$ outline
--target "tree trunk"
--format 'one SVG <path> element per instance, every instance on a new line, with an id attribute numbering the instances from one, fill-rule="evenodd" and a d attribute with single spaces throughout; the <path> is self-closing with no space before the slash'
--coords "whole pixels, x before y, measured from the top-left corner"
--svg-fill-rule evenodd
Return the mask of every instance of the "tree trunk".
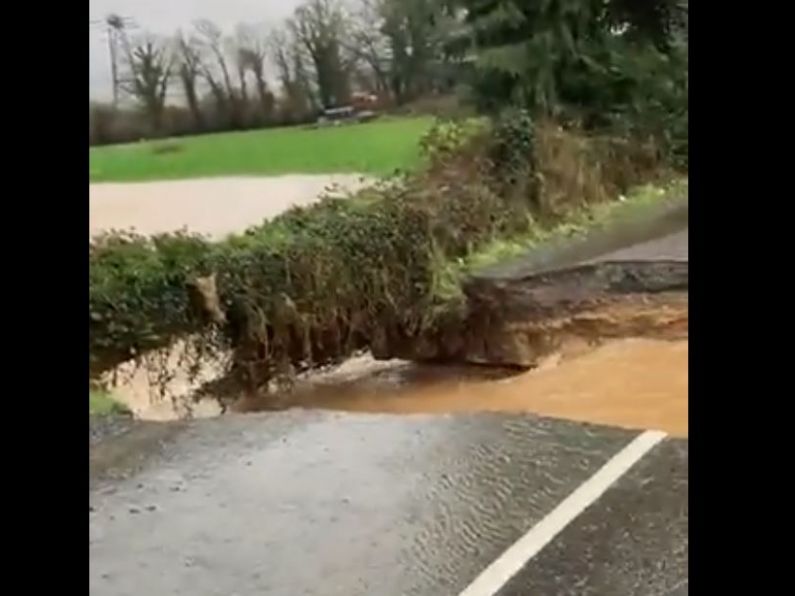
<path id="1" fill-rule="evenodd" d="M 274 104 L 272 95 L 268 92 L 266 84 L 261 70 L 255 70 L 255 74 L 257 89 L 263 116 L 267 123 L 268 122 L 272 121 Z"/>
<path id="2" fill-rule="evenodd" d="M 204 118 L 200 108 L 196 91 L 196 81 L 195 77 L 183 67 L 180 73 L 187 104 L 193 118 L 195 127 L 200 131 L 204 129 L 205 125 Z"/>
<path id="3" fill-rule="evenodd" d="M 238 74 L 240 86 L 240 96 L 242 101 L 244 105 L 248 104 L 247 86 L 246 77 L 246 69 L 243 67 L 238 67 Z"/>

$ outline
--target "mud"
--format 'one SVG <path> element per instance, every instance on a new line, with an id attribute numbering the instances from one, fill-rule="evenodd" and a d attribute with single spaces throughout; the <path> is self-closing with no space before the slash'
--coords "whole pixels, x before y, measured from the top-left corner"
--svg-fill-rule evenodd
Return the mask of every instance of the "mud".
<path id="1" fill-rule="evenodd" d="M 435 327 L 410 336 L 388 330 L 372 348 L 377 358 L 400 358 L 413 361 L 460 362 L 497 366 L 532 368 L 572 337 L 594 342 L 602 338 L 677 336 L 686 334 L 688 317 L 687 310 L 688 262 L 675 261 L 612 261 L 583 264 L 575 267 L 547 272 L 513 275 L 509 277 L 474 277 L 464 285 L 465 309 L 463 314 L 443 321 Z"/>

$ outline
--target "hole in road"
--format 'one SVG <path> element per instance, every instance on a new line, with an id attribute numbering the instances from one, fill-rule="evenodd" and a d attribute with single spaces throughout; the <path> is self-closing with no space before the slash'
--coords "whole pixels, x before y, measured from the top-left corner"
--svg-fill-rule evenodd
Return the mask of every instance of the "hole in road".
<path id="1" fill-rule="evenodd" d="M 233 412 L 252 412 L 295 407 L 343 411 L 403 414 L 467 412 L 529 412 L 542 415 L 631 428 L 662 430 L 676 436 L 687 436 L 688 378 L 687 303 L 678 299 L 665 308 L 656 303 L 635 302 L 616 308 L 603 308 L 573 322 L 568 320 L 560 322 L 558 347 L 526 372 L 487 366 L 431 365 L 397 361 L 379 362 L 368 356 L 355 357 L 334 370 L 309 374 L 298 380 L 292 390 L 239 401 L 232 406 Z M 186 416 L 205 417 L 221 413 L 217 400 L 204 400 L 187 408 L 185 399 L 153 399 L 145 373 L 141 373 L 115 392 L 140 419 L 173 420 Z M 178 388 L 187 396 L 191 390 L 183 382 Z"/>
<path id="2" fill-rule="evenodd" d="M 347 371 L 313 379 L 298 387 L 287 399 L 292 406 L 359 412 L 406 414 L 468 412 L 527 412 L 588 422 L 634 428 L 653 428 L 680 436 L 687 435 L 688 355 L 688 340 L 623 339 L 606 342 L 597 347 L 574 345 L 545 359 L 538 368 L 522 373 L 478 367 L 438 366 L 398 363 L 378 366 L 367 358 L 348 363 Z M 235 409 L 245 411 L 256 411 L 272 407 L 272 400 L 240 402 Z"/>
<path id="3" fill-rule="evenodd" d="M 686 436 L 688 419 L 688 340 L 636 339 L 609 340 L 596 347 L 574 344 L 548 357 L 535 369 L 526 372 L 486 367 L 427 365 L 395 361 L 378 362 L 367 356 L 352 359 L 335 371 L 312 375 L 300 381 L 289 395 L 270 395 L 261 399 L 240 401 L 232 409 L 239 412 L 253 412 L 273 409 L 274 400 L 283 407 L 300 407 L 356 412 L 404 414 L 468 412 L 524 412 L 615 426 L 658 429 L 677 436 Z M 185 414 L 169 400 L 148 401 L 131 404 L 139 417 L 145 419 L 174 420 Z M 193 416 L 203 417 L 216 415 L 221 411 L 216 402 L 207 400 L 191 408 Z"/>

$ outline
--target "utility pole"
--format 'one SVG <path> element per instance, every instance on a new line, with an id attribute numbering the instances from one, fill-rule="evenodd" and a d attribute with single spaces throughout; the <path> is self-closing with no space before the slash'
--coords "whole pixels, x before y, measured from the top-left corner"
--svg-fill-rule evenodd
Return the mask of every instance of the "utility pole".
<path id="1" fill-rule="evenodd" d="M 126 17 L 116 14 L 108 14 L 102 22 L 98 20 L 90 21 L 90 25 L 97 25 L 104 24 L 107 36 L 112 85 L 112 90 L 113 104 L 114 109 L 118 107 L 120 96 L 120 83 L 118 59 L 119 43 L 125 34 L 126 30 L 134 27 L 134 23 L 131 17 Z"/>

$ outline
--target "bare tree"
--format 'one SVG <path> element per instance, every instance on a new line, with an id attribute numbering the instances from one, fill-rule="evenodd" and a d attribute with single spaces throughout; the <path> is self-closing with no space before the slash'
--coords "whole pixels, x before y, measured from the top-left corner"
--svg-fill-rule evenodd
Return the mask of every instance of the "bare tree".
<path id="1" fill-rule="evenodd" d="M 151 36 L 147 37 L 139 43 L 132 44 L 126 34 L 122 38 L 124 54 L 128 75 L 122 83 L 122 88 L 141 103 L 154 133 L 159 133 L 162 128 L 162 121 L 168 84 L 172 74 L 174 57 L 173 53 L 166 43 Z"/>
<path id="2" fill-rule="evenodd" d="M 198 88 L 198 82 L 202 69 L 202 59 L 198 42 L 194 37 L 187 38 L 179 31 L 176 42 L 178 54 L 179 66 L 178 70 L 184 93 L 186 102 L 194 120 L 195 126 L 200 130 L 204 129 L 205 125 L 204 117 L 199 104 Z"/>
<path id="3" fill-rule="evenodd" d="M 227 59 L 226 46 L 226 41 L 220 28 L 209 20 L 199 20 L 194 24 L 203 48 L 209 55 L 209 59 L 202 62 L 202 74 L 207 83 L 216 102 L 219 112 L 227 118 L 233 127 L 240 127 L 243 123 L 242 107 L 233 84 Z M 220 73 L 220 77 L 215 73 Z"/>
<path id="4" fill-rule="evenodd" d="M 345 44 L 348 51 L 372 73 L 376 88 L 381 93 L 388 92 L 398 103 L 402 103 L 426 92 L 433 87 L 435 75 L 433 70 L 444 58 L 442 50 L 444 37 L 448 28 L 453 26 L 453 18 L 447 13 L 444 1 L 416 0 L 357 0 L 357 5 Z"/>
<path id="5" fill-rule="evenodd" d="M 247 26 L 239 26 L 237 33 L 237 57 L 240 73 L 242 93 L 245 99 L 245 78 L 246 72 L 250 71 L 254 77 L 258 99 L 263 116 L 268 120 L 272 118 L 274 106 L 274 96 L 269 90 L 265 78 L 266 44 L 264 31 L 258 28 Z"/>
<path id="6" fill-rule="evenodd" d="M 241 102 L 244 106 L 248 106 L 248 86 L 247 81 L 249 56 L 248 47 L 251 41 L 251 27 L 248 25 L 240 24 L 236 27 L 234 36 L 226 41 L 229 53 L 233 56 L 237 76 L 239 93 Z"/>
<path id="7" fill-rule="evenodd" d="M 275 30 L 270 34 L 267 45 L 278 72 L 279 81 L 281 85 L 288 117 L 295 119 L 303 118 L 307 113 L 316 109 L 315 100 L 303 60 L 302 54 L 296 46 L 295 40 L 286 33 L 290 28 L 288 27 L 284 30 Z"/>
<path id="8" fill-rule="evenodd" d="M 344 44 L 347 51 L 371 72 L 374 90 L 380 94 L 388 93 L 390 88 L 389 82 L 390 58 L 388 39 L 383 32 L 384 21 L 383 8 L 384 0 L 360 0 L 358 8 L 355 12 L 351 26 L 350 36 L 345 39 Z"/>
<path id="9" fill-rule="evenodd" d="M 347 101 L 350 94 L 350 81 L 342 51 L 348 23 L 341 5 L 337 0 L 309 0 L 296 9 L 293 19 L 288 21 L 288 26 L 297 43 L 307 54 L 313 66 L 320 100 L 326 108 Z"/>

